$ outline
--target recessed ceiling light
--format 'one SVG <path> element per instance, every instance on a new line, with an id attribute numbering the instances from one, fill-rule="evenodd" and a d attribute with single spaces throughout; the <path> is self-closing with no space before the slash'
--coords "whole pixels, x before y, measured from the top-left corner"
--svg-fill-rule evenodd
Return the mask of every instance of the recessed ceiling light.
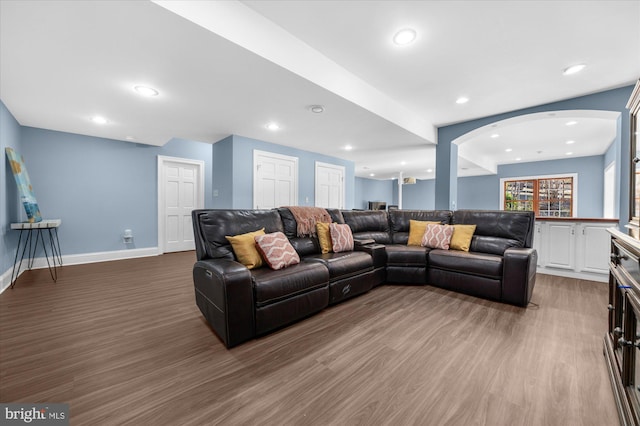
<path id="1" fill-rule="evenodd" d="M 344 150 L 349 151 L 350 151 L 354 148 L 350 145 L 346 145 L 345 147 L 344 145 Z"/>
<path id="2" fill-rule="evenodd" d="M 372 177 L 376 175 L 374 173 L 370 173 L 369 176 Z"/>
<path id="3" fill-rule="evenodd" d="M 433 169 L 427 169 L 428 174 L 429 173 L 433 172 Z"/>
<path id="4" fill-rule="evenodd" d="M 567 126 L 572 126 L 578 123 L 576 122 L 578 121 L 569 121 L 564 124 Z"/>
<path id="5" fill-rule="evenodd" d="M 493 134 L 489 137 L 496 139 L 494 138 L 498 138 L 501 136 L 498 134 Z"/>
<path id="6" fill-rule="evenodd" d="M 579 72 L 583 70 L 586 66 L 586 64 L 577 64 L 572 66 L 571 66 L 563 70 L 563 75 L 571 75 Z"/>
<path id="7" fill-rule="evenodd" d="M 566 144 L 573 144 L 576 142 L 573 140 L 570 140 L 566 141 Z"/>
<path id="8" fill-rule="evenodd" d="M 412 43 L 416 38 L 417 34 L 415 30 L 408 28 L 399 31 L 394 35 L 393 40 L 395 44 L 400 45 L 406 45 Z"/>
<path id="9" fill-rule="evenodd" d="M 270 130 L 275 131 L 279 129 L 280 127 L 277 123 L 273 122 L 269 123 L 268 123 L 266 127 Z"/>
<path id="10" fill-rule="evenodd" d="M 134 90 L 138 93 L 143 96 L 150 97 L 156 96 L 160 93 L 157 90 L 151 87 L 139 85 L 134 87 Z"/>
<path id="11" fill-rule="evenodd" d="M 521 157 L 517 157 L 516 156 L 515 161 L 521 161 L 522 160 Z"/>
<path id="12" fill-rule="evenodd" d="M 504 150 L 506 151 L 504 152 L 512 152 L 512 148 L 508 148 Z"/>
<path id="13" fill-rule="evenodd" d="M 101 116 L 93 116 L 91 120 L 95 123 L 100 125 L 105 124 L 107 123 L 107 119 Z"/>
<path id="14" fill-rule="evenodd" d="M 569 156 L 573 154 L 573 152 L 566 152 L 565 155 Z"/>
<path id="15" fill-rule="evenodd" d="M 317 114 L 324 112 L 324 107 L 321 105 L 311 105 L 310 107 L 309 105 L 309 110 L 314 113 L 318 113 Z"/>
<path id="16" fill-rule="evenodd" d="M 406 165 L 407 164 L 406 161 L 402 161 L 401 164 L 402 165 Z"/>
<path id="17" fill-rule="evenodd" d="M 466 97 L 459 97 L 456 101 L 457 104 L 464 104 L 468 102 L 470 100 Z"/>
<path id="18" fill-rule="evenodd" d="M 131 140 L 129 141 L 134 140 L 135 140 L 135 137 L 131 136 L 126 136 L 125 139 L 127 140 Z"/>

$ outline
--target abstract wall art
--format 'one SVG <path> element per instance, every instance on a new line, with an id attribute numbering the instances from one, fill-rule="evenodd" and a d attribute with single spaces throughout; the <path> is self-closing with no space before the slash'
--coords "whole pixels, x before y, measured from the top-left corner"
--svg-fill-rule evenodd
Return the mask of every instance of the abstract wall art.
<path id="1" fill-rule="evenodd" d="M 25 209 L 29 223 L 41 222 L 42 218 L 26 168 L 23 157 L 15 152 L 12 148 L 7 147 L 5 150 L 18 188 L 21 201 Z"/>

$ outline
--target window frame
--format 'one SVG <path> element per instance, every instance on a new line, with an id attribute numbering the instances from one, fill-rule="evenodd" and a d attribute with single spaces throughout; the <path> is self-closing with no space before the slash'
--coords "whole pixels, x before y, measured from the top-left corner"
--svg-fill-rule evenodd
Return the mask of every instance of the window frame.
<path id="1" fill-rule="evenodd" d="M 568 217 L 577 217 L 578 207 L 578 173 L 563 173 L 561 174 L 525 176 L 517 176 L 501 178 L 499 183 L 500 199 L 499 209 L 505 211 L 505 183 L 509 181 L 543 180 L 548 179 L 572 178 L 572 195 L 571 216 Z M 552 218 L 556 216 L 544 217 L 547 218 Z M 537 205 L 537 201 L 536 203 L 533 205 Z"/>

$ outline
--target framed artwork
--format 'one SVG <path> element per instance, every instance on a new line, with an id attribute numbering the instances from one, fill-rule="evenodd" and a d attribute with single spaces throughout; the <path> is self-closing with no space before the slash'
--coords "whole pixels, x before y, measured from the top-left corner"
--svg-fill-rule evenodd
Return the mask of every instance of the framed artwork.
<path id="1" fill-rule="evenodd" d="M 25 209 L 29 223 L 41 222 L 42 218 L 26 168 L 23 157 L 19 155 L 11 148 L 7 147 L 5 150 L 17 185 L 21 201 Z"/>

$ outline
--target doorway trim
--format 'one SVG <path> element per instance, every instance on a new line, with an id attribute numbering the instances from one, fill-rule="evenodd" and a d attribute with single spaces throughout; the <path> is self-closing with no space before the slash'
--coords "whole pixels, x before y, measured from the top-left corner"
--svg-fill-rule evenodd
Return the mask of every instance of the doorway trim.
<path id="1" fill-rule="evenodd" d="M 165 164 L 170 162 L 196 166 L 198 175 L 197 208 L 204 208 L 205 181 L 204 177 L 205 169 L 205 162 L 201 160 L 196 160 L 158 155 L 157 160 L 157 185 L 158 191 L 157 195 L 158 201 L 157 211 L 158 219 L 158 232 L 157 236 L 158 240 L 157 255 L 165 254 L 165 208 L 165 182 L 163 178 L 163 173 Z"/>

